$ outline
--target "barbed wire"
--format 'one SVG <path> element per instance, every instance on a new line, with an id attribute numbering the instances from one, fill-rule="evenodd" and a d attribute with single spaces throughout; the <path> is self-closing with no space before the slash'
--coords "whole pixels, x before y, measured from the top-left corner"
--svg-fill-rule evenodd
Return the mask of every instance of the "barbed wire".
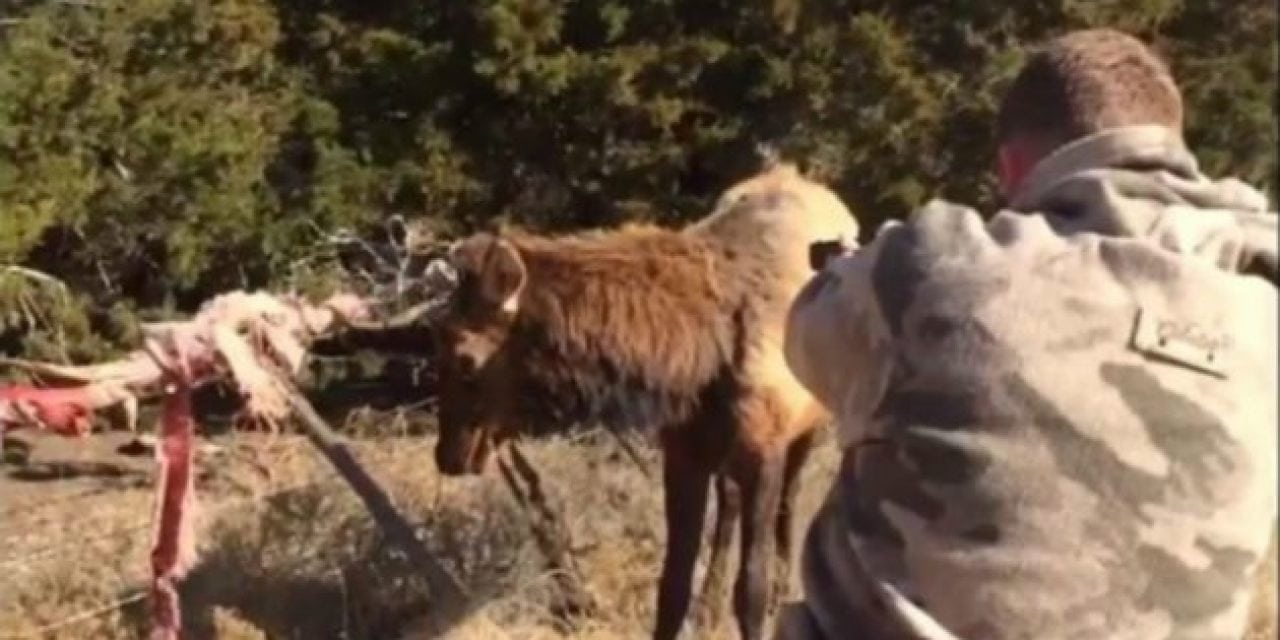
<path id="1" fill-rule="evenodd" d="M 140 586 L 135 582 L 133 587 L 124 589 L 120 597 L 93 607 L 82 610 L 30 630 L 19 633 L 0 632 L 0 640 L 31 640 L 45 637 L 49 634 L 103 617 L 144 601 L 149 598 L 151 591 L 149 586 Z M 314 487 L 341 484 L 342 478 L 337 475 L 326 475 L 305 481 L 292 483 L 267 492 L 233 499 L 219 504 L 211 511 L 213 519 L 235 510 L 257 504 L 262 504 L 284 495 Z M 273 572 L 284 572 L 296 570 L 315 561 L 315 557 L 306 555 L 290 559 L 265 563 L 265 568 Z M 150 526 L 152 522 L 148 519 L 87 539 L 102 539 Z M 395 458 L 393 452 L 381 452 L 361 458 L 363 463 L 373 466 L 378 466 Z M 429 529 L 436 520 L 435 514 L 414 522 L 410 525 L 419 537 L 424 529 Z M 393 547 L 387 547 L 379 552 L 387 554 L 389 558 L 401 558 Z M 15 559 L 31 559 L 32 553 L 24 556 L 7 558 L 0 566 Z M 61 544 L 58 548 L 66 548 L 70 544 Z"/>
<path id="2" fill-rule="evenodd" d="M 15 554 L 0 559 L 0 568 L 14 568 L 20 570 L 31 571 L 31 567 L 22 565 L 53 556 L 62 551 L 130 534 L 149 528 L 153 525 L 152 515 L 148 515 L 105 532 L 80 537 L 46 546 L 29 553 Z M 215 519 L 229 512 L 258 503 L 264 503 L 290 493 L 302 491 L 310 488 L 339 483 L 342 479 L 337 475 L 331 475 L 291 484 L 263 493 L 236 498 L 220 503 L 209 511 L 202 514 L 202 518 Z M 361 462 L 370 465 L 376 465 L 393 459 L 392 453 L 382 453 L 362 458 Z"/>
<path id="3" fill-rule="evenodd" d="M 0 568 L 4 568 L 28 572 L 34 570 L 30 564 L 25 564 L 55 556 L 62 552 L 70 549 L 89 546 L 107 540 L 123 537 L 128 534 L 143 530 L 151 526 L 150 519 L 110 530 L 106 532 L 62 542 L 44 547 L 30 553 L 12 555 L 0 560 Z"/>
<path id="4" fill-rule="evenodd" d="M 19 513 L 28 515 L 79 502 L 87 502 L 102 495 L 126 489 L 132 489 L 150 485 L 151 479 L 139 480 L 135 486 L 120 486 L 126 484 L 92 487 L 50 498 L 41 498 L 20 501 L 16 504 L 4 504 L 4 509 L 0 511 L 0 523 L 4 523 L 9 517 Z M 422 411 L 431 411 L 439 401 L 433 397 L 428 397 L 419 401 L 398 405 L 393 408 L 381 409 L 367 406 L 353 410 L 343 425 L 343 429 L 350 429 L 351 423 L 358 423 L 360 417 L 370 416 L 374 417 L 385 416 L 402 428 L 408 420 L 410 414 Z M 313 360 L 343 360 L 348 358 L 320 356 L 312 355 Z M 6 539 L 8 531 L 0 527 L 0 540 Z M 146 476 L 146 472 L 140 472 L 139 476 Z"/>
<path id="5" fill-rule="evenodd" d="M 62 629 L 92 620 L 122 610 L 127 607 L 145 600 L 150 596 L 150 589 L 146 587 L 135 587 L 125 591 L 126 595 L 93 608 L 83 610 L 50 623 L 41 626 L 31 631 L 17 634 L 0 634 L 0 640 L 32 640 Z M 292 560 L 266 564 L 266 568 L 275 572 L 285 572 L 295 570 L 315 560 L 310 557 L 299 557 Z M 432 523 L 429 518 L 412 524 L 415 531 Z M 393 548 L 389 547 L 386 550 L 390 557 L 398 557 Z"/>
<path id="6" fill-rule="evenodd" d="M 25 500 L 15 505 L 10 505 L 4 511 L 0 511 L 0 522 L 4 522 L 8 518 L 17 514 L 23 514 L 29 518 L 22 527 L 29 531 L 33 513 L 36 516 L 43 516 L 41 524 L 45 524 L 51 518 L 58 517 L 51 513 L 61 507 L 67 507 L 80 503 L 97 504 L 99 498 L 104 495 L 127 490 L 150 488 L 153 479 L 148 478 L 143 481 L 140 477 L 137 483 L 130 485 L 111 485 L 95 487 L 48 498 Z M 0 528 L 0 540 L 5 540 L 14 536 L 13 527 Z M 3 566 L 4 560 L 0 560 L 0 566 Z M 145 476 L 146 472 L 138 475 Z"/>
<path id="7" fill-rule="evenodd" d="M 149 587 L 136 587 L 125 591 L 125 595 L 98 606 L 80 611 L 27 632 L 16 634 L 0 633 L 0 640 L 29 640 L 110 614 L 147 599 L 150 593 Z M 212 510 L 213 515 L 208 517 L 216 518 L 230 511 L 260 503 L 265 503 L 284 495 L 314 487 L 342 483 L 342 477 L 337 474 L 295 483 L 265 493 L 234 499 L 220 504 Z M 108 532 L 45 548 L 34 553 L 11 556 L 0 561 L 0 567 L 11 566 L 17 561 L 30 561 L 53 555 L 58 551 L 82 545 L 86 542 L 111 538 L 152 526 L 152 520 L 148 518 Z M 304 557 L 285 562 L 277 563 L 270 568 L 277 571 L 296 569 L 315 559 Z M 363 458 L 361 462 L 370 465 L 376 465 L 393 459 L 393 453 L 381 453 Z M 414 530 L 428 525 L 433 520 L 429 518 L 413 524 Z M 29 566 L 16 565 L 19 570 L 30 570 Z"/>
<path id="8" fill-rule="evenodd" d="M 56 631 L 119 611 L 130 605 L 140 602 L 148 598 L 150 590 L 144 589 L 134 589 L 129 591 L 127 595 L 92 609 L 88 609 L 37 628 L 29 632 L 0 635 L 0 640 L 28 640 L 45 636 Z"/>
<path id="9" fill-rule="evenodd" d="M 25 500 L 15 505 L 10 505 L 4 510 L 0 512 L 0 521 L 4 521 L 7 517 L 21 513 L 27 514 L 50 509 L 54 507 L 82 501 L 88 502 L 90 498 L 119 489 L 118 487 L 97 487 L 62 495 L 53 498 Z"/>

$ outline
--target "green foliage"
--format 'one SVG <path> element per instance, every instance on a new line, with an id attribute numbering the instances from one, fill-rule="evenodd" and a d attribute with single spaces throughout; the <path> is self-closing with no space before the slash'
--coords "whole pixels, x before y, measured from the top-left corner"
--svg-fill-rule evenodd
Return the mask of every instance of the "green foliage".
<path id="1" fill-rule="evenodd" d="M 452 234 L 508 220 L 541 229 L 564 229 L 642 219 L 673 223 L 700 216 L 718 192 L 755 167 L 755 147 L 768 143 L 832 182 L 870 230 L 936 195 L 993 207 L 991 121 L 1000 91 L 1020 63 L 1020 47 L 1078 26 L 1114 24 L 1154 41 L 1170 58 L 1188 96 L 1189 138 L 1210 172 L 1236 174 L 1275 192 L 1276 7 L 1261 0 L 1145 0 L 1138 2 L 1064 0 L 909 2 L 898 0 L 481 0 L 425 2 L 378 0 L 97 0 L 91 3 L 42 2 L 6 9 L 0 32 L 0 263 L 31 266 L 66 281 L 80 301 L 55 314 L 73 358 L 125 341 L 136 319 L 189 310 L 216 292 L 243 286 L 321 287 L 331 272 L 320 257 L 322 235 L 337 228 L 371 229 L 389 215 L 430 218 Z M 57 342 L 48 328 L 0 325 L 0 350 L 45 349 Z"/>

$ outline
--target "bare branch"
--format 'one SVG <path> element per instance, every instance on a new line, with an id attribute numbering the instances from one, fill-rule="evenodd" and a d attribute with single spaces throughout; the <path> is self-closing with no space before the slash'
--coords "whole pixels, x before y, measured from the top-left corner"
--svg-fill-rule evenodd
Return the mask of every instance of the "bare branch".
<path id="1" fill-rule="evenodd" d="M 592 615 L 599 607 L 586 586 L 572 551 L 573 546 L 569 530 L 562 515 L 552 508 L 548 497 L 543 490 L 540 476 L 533 465 L 513 442 L 507 446 L 510 464 L 499 455 L 498 462 L 499 473 L 516 501 L 529 517 L 529 525 L 535 541 L 548 563 L 561 594 L 562 601 L 557 608 L 567 623 L 576 617 Z"/>
<path id="2" fill-rule="evenodd" d="M 5 273 L 17 275 L 44 284 L 51 285 L 63 293 L 68 293 L 68 288 L 65 283 L 56 277 L 41 271 L 31 268 L 14 265 L 7 265 L 0 268 L 0 273 Z"/>

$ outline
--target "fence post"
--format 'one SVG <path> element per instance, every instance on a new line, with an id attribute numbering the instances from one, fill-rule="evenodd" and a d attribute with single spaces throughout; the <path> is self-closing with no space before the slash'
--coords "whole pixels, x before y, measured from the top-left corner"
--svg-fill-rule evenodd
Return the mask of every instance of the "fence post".
<path id="1" fill-rule="evenodd" d="M 435 602 L 432 614 L 428 616 L 428 632 L 433 636 L 440 636 L 459 623 L 470 612 L 472 605 L 464 589 L 424 547 L 411 526 L 397 510 L 386 493 L 356 459 L 343 438 L 336 434 L 294 386 L 286 382 L 290 404 L 309 438 L 361 499 L 379 527 L 388 537 L 391 542 L 399 547 L 425 579 Z"/>

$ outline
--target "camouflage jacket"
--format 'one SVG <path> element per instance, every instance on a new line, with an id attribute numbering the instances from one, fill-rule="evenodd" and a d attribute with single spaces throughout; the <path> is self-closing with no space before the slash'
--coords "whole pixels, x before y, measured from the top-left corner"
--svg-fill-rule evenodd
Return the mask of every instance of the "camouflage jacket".
<path id="1" fill-rule="evenodd" d="M 779 622 L 783 638 L 1028 640 L 1087 639 L 1239 639 L 1244 630 L 1252 583 L 1276 515 L 1277 352 L 1276 223 L 1262 195 L 1236 180 L 1208 181 L 1178 139 L 1156 126 L 1112 130 L 1065 147 L 1038 164 L 1010 208 L 985 221 L 975 211 L 935 200 L 904 223 L 886 226 L 862 249 L 832 261 L 797 295 L 786 334 L 787 362 L 801 381 L 836 415 L 843 460 L 825 505 L 812 522 L 801 560 L 806 599 Z"/>

